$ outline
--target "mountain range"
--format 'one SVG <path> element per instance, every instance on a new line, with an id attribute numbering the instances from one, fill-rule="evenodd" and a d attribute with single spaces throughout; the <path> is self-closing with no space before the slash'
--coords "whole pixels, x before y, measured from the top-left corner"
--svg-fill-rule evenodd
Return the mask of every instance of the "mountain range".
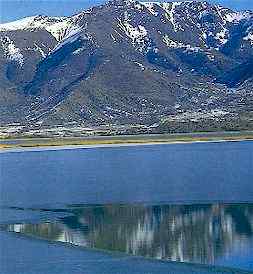
<path id="1" fill-rule="evenodd" d="M 114 0 L 69 17 L 51 17 L 39 15 L 0 25 L 0 126 L 19 125 L 33 126 L 78 125 L 90 126 L 111 125 L 147 125 L 165 131 L 179 132 L 177 131 L 253 129 L 253 11 L 236 11 L 206 2 L 189 1 L 181 2 L 141 2 L 130 0 Z"/>

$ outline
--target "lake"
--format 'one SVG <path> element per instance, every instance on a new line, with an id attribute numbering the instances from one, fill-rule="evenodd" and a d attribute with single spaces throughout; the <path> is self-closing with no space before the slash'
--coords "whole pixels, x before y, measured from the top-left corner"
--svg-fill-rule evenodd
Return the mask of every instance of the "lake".
<path id="1" fill-rule="evenodd" d="M 253 141 L 236 142 L 202 143 L 102 148 L 63 150 L 47 150 L 0 153 L 1 184 L 2 229 L 52 241 L 70 243 L 82 247 L 121 252 L 133 255 L 175 261 L 218 265 L 249 270 L 253 270 Z"/>

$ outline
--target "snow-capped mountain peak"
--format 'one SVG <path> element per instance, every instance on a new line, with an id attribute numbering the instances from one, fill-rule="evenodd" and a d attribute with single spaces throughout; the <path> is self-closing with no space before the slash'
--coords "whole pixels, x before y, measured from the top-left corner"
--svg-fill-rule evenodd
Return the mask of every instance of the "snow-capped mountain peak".
<path id="1" fill-rule="evenodd" d="M 252 67 L 253 45 L 253 18 L 252 11 L 239 12 L 205 2 L 199 1 L 157 2 L 113 0 L 105 4 L 68 17 L 33 16 L 14 22 L 0 25 L 0 64 L 3 68 L 0 83 L 6 91 L 18 86 L 18 97 L 23 92 L 36 99 L 27 118 L 38 120 L 48 116 L 54 119 L 66 119 L 58 114 L 54 116 L 64 104 L 62 111 L 74 110 L 72 117 L 77 117 L 82 121 L 91 117 L 98 122 L 116 121 L 119 116 L 125 121 L 130 121 L 130 116 L 141 123 L 151 112 L 154 117 L 161 117 L 175 111 L 174 105 L 180 106 L 176 111 L 188 110 L 195 107 L 208 109 L 233 99 L 226 98 L 221 100 L 219 92 L 234 92 L 234 89 L 250 90 L 253 77 Z M 70 97 L 76 93 L 75 99 Z M 25 106 L 24 110 L 31 108 Z"/>
<path id="2" fill-rule="evenodd" d="M 27 30 L 40 29 L 44 29 L 51 33 L 55 38 L 58 42 L 59 41 L 64 38 L 65 32 L 73 26 L 73 21 L 72 23 L 71 17 L 51 17 L 38 15 L 38 16 L 27 17 L 13 22 L 8 23 L 0 24 L 0 31 L 12 31 Z"/>

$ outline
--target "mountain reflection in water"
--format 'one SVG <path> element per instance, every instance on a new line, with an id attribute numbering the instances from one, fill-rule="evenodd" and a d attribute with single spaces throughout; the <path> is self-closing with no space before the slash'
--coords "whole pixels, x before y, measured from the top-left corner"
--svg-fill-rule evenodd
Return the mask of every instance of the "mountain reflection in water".
<path id="1" fill-rule="evenodd" d="M 251 243 L 252 245 L 253 231 L 253 204 L 212 204 L 208 205 L 128 205 L 70 206 L 68 210 L 72 215 L 50 223 L 32 224 L 17 224 L 8 226 L 8 230 L 52 240 L 71 243 L 77 245 L 88 247 L 108 250 L 125 252 L 130 254 L 177 261 L 204 263 L 212 264 L 218 259 L 223 256 L 229 256 L 235 251 L 243 252 L 244 247 Z"/>

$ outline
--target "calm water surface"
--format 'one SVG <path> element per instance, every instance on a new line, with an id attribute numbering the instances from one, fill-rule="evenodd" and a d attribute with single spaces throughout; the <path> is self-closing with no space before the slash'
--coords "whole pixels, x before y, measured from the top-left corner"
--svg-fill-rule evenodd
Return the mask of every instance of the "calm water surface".
<path id="1" fill-rule="evenodd" d="M 214 201 L 243 202 L 253 201 L 253 142 L 205 143 L 144 146 L 69 150 L 21 152 L 14 153 L 0 153 L 1 191 L 0 206 L 15 206 L 28 207 L 46 204 L 50 205 L 58 203 L 66 204 L 109 203 L 133 203 L 138 202 L 167 203 L 179 201 L 183 203 L 187 201 L 200 202 Z"/>
<path id="2" fill-rule="evenodd" d="M 125 252 L 129 254 L 169 260 L 231 266 L 253 270 L 253 142 L 241 142 L 211 143 L 176 145 L 164 145 L 70 150 L 0 153 L 1 179 L 1 207 L 18 207 L 24 211 L 27 207 L 39 212 L 41 208 L 54 212 L 58 210 L 68 213 L 68 216 L 45 222 L 14 222 L 9 219 L 10 225 L 5 225 L 4 229 L 46 239 L 71 243 L 86 247 Z"/>

